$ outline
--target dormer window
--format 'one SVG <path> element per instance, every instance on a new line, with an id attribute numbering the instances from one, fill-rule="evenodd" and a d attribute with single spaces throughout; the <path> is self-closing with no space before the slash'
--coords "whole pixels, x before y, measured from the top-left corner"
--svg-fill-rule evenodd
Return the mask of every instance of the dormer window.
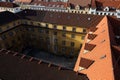
<path id="1" fill-rule="evenodd" d="M 84 52 L 82 53 L 86 53 L 92 51 L 95 47 L 97 45 L 86 43 L 85 42 Z"/>
<path id="2" fill-rule="evenodd" d="M 89 34 L 91 34 L 95 32 L 98 28 L 95 27 L 91 27 L 89 30 Z"/>
<path id="3" fill-rule="evenodd" d="M 95 34 L 88 34 L 87 43 L 94 39 L 97 35 Z"/>
<path id="4" fill-rule="evenodd" d="M 94 62 L 94 60 L 87 59 L 85 58 L 81 58 L 80 61 L 79 67 L 79 71 L 86 69 L 88 69 Z"/>
<path id="5" fill-rule="evenodd" d="M 109 7 L 105 7 L 104 10 L 105 11 L 109 11 Z"/>

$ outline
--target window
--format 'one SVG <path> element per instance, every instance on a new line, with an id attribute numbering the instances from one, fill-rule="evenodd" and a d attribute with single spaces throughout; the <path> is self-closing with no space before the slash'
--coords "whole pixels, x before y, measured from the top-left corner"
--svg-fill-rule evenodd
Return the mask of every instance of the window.
<path id="1" fill-rule="evenodd" d="M 33 22 L 30 22 L 31 25 L 33 25 Z"/>
<path id="2" fill-rule="evenodd" d="M 83 29 L 84 34 L 86 31 L 86 29 Z"/>
<path id="3" fill-rule="evenodd" d="M 63 54 L 64 52 L 65 54 L 66 49 L 64 46 L 62 49 Z"/>
<path id="4" fill-rule="evenodd" d="M 85 36 L 82 36 L 81 39 L 84 40 Z"/>
<path id="5" fill-rule="evenodd" d="M 75 32 L 76 32 L 76 28 L 72 28 L 72 31 Z"/>
<path id="6" fill-rule="evenodd" d="M 66 37 L 66 33 L 64 31 L 62 34 L 63 37 Z"/>
<path id="7" fill-rule="evenodd" d="M 19 28 L 15 29 L 16 34 L 19 30 L 17 29 Z"/>
<path id="8" fill-rule="evenodd" d="M 75 38 L 75 34 L 71 34 L 71 38 Z"/>
<path id="9" fill-rule="evenodd" d="M 13 32 L 9 32 L 9 34 L 8 32 L 9 36 L 13 36 Z"/>
<path id="10" fill-rule="evenodd" d="M 66 45 L 66 41 L 62 41 L 62 45 Z"/>
<path id="11" fill-rule="evenodd" d="M 3 40 L 7 39 L 6 38 L 6 35 L 2 35 L 1 38 Z"/>
<path id="12" fill-rule="evenodd" d="M 80 50 L 82 48 L 82 44 L 80 44 Z"/>
<path id="13" fill-rule="evenodd" d="M 38 28 L 38 30 L 40 33 L 44 33 L 44 30 L 40 28 Z"/>
<path id="14" fill-rule="evenodd" d="M 45 34 L 49 34 L 49 30 L 44 31 L 47 33 Z"/>
<path id="15" fill-rule="evenodd" d="M 74 53 L 74 48 L 72 48 L 70 52 L 70 55 L 73 55 Z"/>
<path id="16" fill-rule="evenodd" d="M 46 39 L 46 43 L 49 44 L 50 44 L 50 38 L 48 36 Z"/>
<path id="17" fill-rule="evenodd" d="M 57 32 L 54 32 L 54 35 L 57 35 Z"/>
<path id="18" fill-rule="evenodd" d="M 63 26 L 63 30 L 66 30 L 66 28 L 67 27 Z"/>
<path id="19" fill-rule="evenodd" d="M 73 42 L 71 42 L 71 47 L 74 47 L 75 43 Z"/>
<path id="20" fill-rule="evenodd" d="M 46 28 L 48 28 L 48 24 L 46 24 Z"/>
<path id="21" fill-rule="evenodd" d="M 58 40 L 59 39 L 54 39 L 54 44 L 57 44 Z"/>
<path id="22" fill-rule="evenodd" d="M 2 29 L 0 27 L 0 32 L 2 32 Z"/>
<path id="23" fill-rule="evenodd" d="M 28 28 L 28 31 L 34 31 L 34 28 Z"/>
<path id="24" fill-rule="evenodd" d="M 52 27 L 55 29 L 57 29 L 57 26 L 55 25 Z"/>
<path id="25" fill-rule="evenodd" d="M 40 25 L 42 24 L 38 23 L 37 22 L 38 26 L 42 26 Z"/>
<path id="26" fill-rule="evenodd" d="M 58 47 L 56 46 L 54 46 L 54 52 L 57 53 L 58 49 Z"/>

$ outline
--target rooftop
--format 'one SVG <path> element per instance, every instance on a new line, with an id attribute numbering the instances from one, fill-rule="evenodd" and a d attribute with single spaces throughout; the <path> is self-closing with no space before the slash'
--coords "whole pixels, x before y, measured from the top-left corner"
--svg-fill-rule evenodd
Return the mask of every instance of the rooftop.
<path id="1" fill-rule="evenodd" d="M 23 55 L 18 53 L 5 50 L 0 50 L 0 64 L 1 62 L 0 67 L 1 67 L 0 70 L 0 78 L 4 80 L 17 80 L 15 79 L 20 80 L 54 80 L 58 79 L 56 80 L 62 80 L 60 79 L 65 80 L 88 80 L 86 76 L 87 75 L 82 74 L 79 74 L 79 75 L 72 71 L 58 66 L 53 65 L 49 63 L 42 62 L 42 61 L 33 57 Z"/>
<path id="2" fill-rule="evenodd" d="M 63 25 L 73 26 L 82 27 L 87 27 L 85 28 L 90 27 L 95 27 L 103 17 L 104 16 L 93 15 L 85 14 L 81 14 L 67 13 L 61 12 L 63 13 L 59 12 L 52 12 L 46 11 L 32 10 L 25 10 L 19 13 L 16 13 L 22 17 L 25 16 L 23 17 L 29 20 L 44 22 L 49 23 Z"/>
<path id="3" fill-rule="evenodd" d="M 3 11 L 5 12 L 0 12 L 0 25 L 1 25 L 11 22 L 15 20 L 20 19 L 20 17 L 15 14 L 8 11 Z"/>
<path id="4" fill-rule="evenodd" d="M 77 60 L 76 65 L 74 69 L 74 70 L 79 72 L 82 73 L 87 74 L 90 80 L 100 79 L 102 80 L 106 79 L 107 80 L 119 80 L 120 77 L 118 75 L 120 72 L 119 63 L 116 62 L 118 62 L 118 58 L 115 58 L 116 53 L 114 51 L 116 50 L 112 51 L 111 45 L 116 45 L 116 43 L 114 39 L 114 32 L 113 28 L 114 26 L 109 22 L 113 19 L 110 20 L 108 17 L 104 17 L 99 23 L 96 27 L 98 29 L 92 33 L 87 32 L 89 33 L 86 36 L 85 40 Z M 90 64 L 88 68 L 81 69 L 80 67 L 84 67 L 80 65 L 79 64 L 83 63 L 81 64 L 85 64 L 87 65 L 88 63 L 80 61 L 84 58 L 89 60 L 93 60 L 95 62 L 92 64 Z M 91 48 L 91 46 L 85 44 L 89 44 L 87 43 L 91 44 L 96 45 L 91 51 L 84 53 L 84 50 L 86 49 L 86 45 L 89 48 Z M 89 42 L 87 42 L 88 39 L 91 34 L 93 35 L 96 34 L 97 36 Z M 120 54 L 117 55 L 119 55 L 120 57 Z M 120 51 L 118 52 L 120 53 Z M 89 62 L 88 60 L 87 62 Z"/>
<path id="5" fill-rule="evenodd" d="M 46 2 L 37 0 L 33 0 L 30 4 L 33 5 L 44 6 L 49 7 L 62 8 L 66 8 L 70 6 L 69 3 L 61 2 Z"/>
<path id="6" fill-rule="evenodd" d="M 14 3 L 8 2 L 0 2 L 0 7 L 4 7 L 13 8 L 18 7 L 20 6 Z"/>

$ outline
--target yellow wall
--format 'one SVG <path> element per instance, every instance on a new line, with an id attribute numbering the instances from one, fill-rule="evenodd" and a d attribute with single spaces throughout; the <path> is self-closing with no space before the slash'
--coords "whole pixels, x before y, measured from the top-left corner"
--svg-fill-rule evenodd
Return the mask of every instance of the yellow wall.
<path id="1" fill-rule="evenodd" d="M 61 25 L 57 25 L 55 24 L 56 25 L 56 29 L 54 29 L 54 24 L 46 23 L 42 22 L 31 21 L 25 20 L 16 20 L 18 21 L 14 21 L 5 25 L 1 26 L 2 31 L 3 31 L 0 35 L 0 36 L 5 35 L 6 35 L 7 38 L 4 40 L 0 40 L 1 46 L 1 47 L 6 48 L 8 47 L 5 44 L 7 43 L 14 48 L 12 48 L 13 50 L 17 48 L 20 52 L 22 49 L 23 48 L 29 46 L 35 47 L 41 49 L 58 55 L 75 56 L 79 53 L 81 44 L 82 44 L 84 39 L 82 39 L 82 36 L 85 36 L 86 33 L 83 33 L 83 28 L 78 26 Z M 13 32 L 14 34 L 14 36 L 9 36 L 8 34 L 9 32 Z M 72 31 L 73 27 L 76 28 L 76 32 L 74 32 Z M 42 33 L 39 32 L 39 30 L 44 30 L 44 32 Z M 74 46 L 71 46 L 71 42 L 74 42 Z M 66 37 L 63 37 L 63 33 L 65 32 Z M 63 30 L 63 26 L 66 27 L 66 30 Z M 57 44 L 54 41 L 54 39 L 57 39 Z M 74 39 L 73 37 L 72 39 L 71 35 L 75 35 Z M 14 44 L 13 44 L 12 40 L 13 42 L 14 39 L 16 43 Z M 66 44 L 64 45 L 63 46 L 63 42 L 64 40 Z M 56 53 L 55 48 L 57 46 L 57 51 Z M 57 32 L 57 35 L 54 35 L 55 32 Z M 27 25 L 20 25 L 21 23 Z M 48 31 L 49 31 L 49 34 L 45 32 Z M 9 28 L 7 28 L 7 25 L 9 25 Z M 16 31 L 15 33 L 16 29 L 18 29 L 17 33 Z M 18 37 L 22 39 L 18 40 Z M 48 25 L 48 27 L 45 26 Z M 50 42 L 50 43 L 47 42 L 51 41 Z M 62 49 L 65 48 L 65 50 Z M 46 39 L 49 38 L 48 40 Z M 73 52 L 72 54 L 70 53 Z M 20 30 L 21 29 L 23 30 Z"/>

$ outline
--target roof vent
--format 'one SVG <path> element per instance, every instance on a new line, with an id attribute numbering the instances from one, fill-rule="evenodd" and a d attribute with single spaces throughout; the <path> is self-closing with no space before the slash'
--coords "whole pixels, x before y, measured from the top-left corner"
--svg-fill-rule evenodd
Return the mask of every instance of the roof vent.
<path id="1" fill-rule="evenodd" d="M 88 18 L 89 22 L 91 19 L 92 18 Z"/>
<path id="2" fill-rule="evenodd" d="M 102 59 L 103 59 L 107 56 L 105 55 L 103 55 L 99 58 Z"/>

